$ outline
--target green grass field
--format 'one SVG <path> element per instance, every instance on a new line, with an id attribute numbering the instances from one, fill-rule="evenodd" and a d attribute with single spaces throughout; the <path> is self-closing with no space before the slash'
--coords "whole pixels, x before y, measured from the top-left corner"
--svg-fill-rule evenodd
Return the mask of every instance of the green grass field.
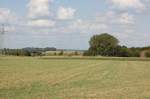
<path id="1" fill-rule="evenodd" d="M 137 61 L 123 60 L 125 61 L 119 60 L 105 60 L 95 59 L 97 60 L 87 59 L 82 60 L 80 59 L 51 59 L 38 58 L 24 57 L 1 57 L 0 60 L 0 99 L 150 99 L 150 61 Z"/>

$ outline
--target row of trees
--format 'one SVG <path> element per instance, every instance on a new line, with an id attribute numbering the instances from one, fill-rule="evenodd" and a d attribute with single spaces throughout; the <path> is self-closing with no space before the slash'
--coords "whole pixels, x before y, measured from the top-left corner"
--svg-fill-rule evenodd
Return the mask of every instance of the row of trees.
<path id="1" fill-rule="evenodd" d="M 28 48 L 18 49 L 8 49 L 6 48 L 1 50 L 1 53 L 4 55 L 8 55 L 21 56 L 41 56 L 43 52 L 50 51 L 56 51 L 57 49 L 52 47 L 40 48 L 36 48 L 26 47 Z"/>
<path id="2" fill-rule="evenodd" d="M 99 35 L 95 35 L 91 38 L 89 42 L 90 46 L 90 47 L 87 52 L 86 50 L 84 54 L 86 56 L 95 56 L 99 55 L 104 56 L 110 56 L 125 57 L 140 57 L 142 51 L 150 49 L 150 47 L 138 48 L 133 48 L 135 47 L 129 48 L 125 46 L 120 46 L 119 44 L 119 40 L 113 36 L 106 33 Z M 150 52 L 147 52 L 145 53 L 147 57 L 150 57 Z"/>
<path id="3" fill-rule="evenodd" d="M 44 49 L 40 48 L 30 48 L 16 49 L 8 49 L 4 48 L 6 49 L 1 50 L 1 52 L 3 55 L 7 55 L 11 56 L 9 55 L 18 56 L 78 56 L 82 54 L 78 51 L 71 51 L 57 50 L 58 51 L 50 49 L 45 50 L 45 47 Z"/>
<path id="4" fill-rule="evenodd" d="M 51 51 L 45 52 L 45 54 L 43 55 L 48 56 L 81 56 L 83 54 L 79 51 L 75 51 L 63 50 L 59 50 L 57 51 Z"/>
<path id="5" fill-rule="evenodd" d="M 89 42 L 90 46 L 90 48 L 86 51 L 83 54 L 83 55 L 88 56 L 106 56 L 123 57 L 138 57 L 143 56 L 150 57 L 150 47 L 141 47 L 143 48 L 138 47 L 134 48 L 136 47 L 128 48 L 129 47 L 119 45 L 119 40 L 113 36 L 106 33 L 99 35 L 95 35 L 92 37 L 91 38 Z M 40 48 L 36 48 L 26 47 L 28 48 L 18 49 L 6 49 L 1 50 L 1 52 L 3 55 L 7 55 L 24 56 L 35 56 L 48 55 L 46 54 L 51 55 L 51 54 L 57 56 L 68 55 L 70 56 L 75 55 L 81 55 L 81 52 L 78 53 L 77 51 L 71 52 L 63 50 L 57 50 L 57 49 L 53 47 Z M 46 53 L 44 53 L 48 51 L 50 52 Z"/>

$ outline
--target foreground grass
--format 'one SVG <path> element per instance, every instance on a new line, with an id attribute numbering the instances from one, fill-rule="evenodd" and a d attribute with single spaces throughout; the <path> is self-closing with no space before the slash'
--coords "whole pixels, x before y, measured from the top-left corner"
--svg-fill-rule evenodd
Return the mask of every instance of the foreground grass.
<path id="1" fill-rule="evenodd" d="M 131 61 L 125 60 L 127 61 L 117 60 L 95 60 L 85 59 L 83 60 L 79 59 L 73 60 L 75 59 L 59 59 L 55 58 L 51 59 L 20 57 L 5 57 L 0 59 L 0 99 L 150 99 L 150 61 Z"/>

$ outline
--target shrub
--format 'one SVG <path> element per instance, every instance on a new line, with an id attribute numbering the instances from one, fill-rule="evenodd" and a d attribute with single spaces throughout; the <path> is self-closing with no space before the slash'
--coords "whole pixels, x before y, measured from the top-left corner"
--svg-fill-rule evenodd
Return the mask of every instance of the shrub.
<path id="1" fill-rule="evenodd" d="M 150 51 L 148 52 L 147 53 L 146 51 L 145 56 L 150 58 Z"/>

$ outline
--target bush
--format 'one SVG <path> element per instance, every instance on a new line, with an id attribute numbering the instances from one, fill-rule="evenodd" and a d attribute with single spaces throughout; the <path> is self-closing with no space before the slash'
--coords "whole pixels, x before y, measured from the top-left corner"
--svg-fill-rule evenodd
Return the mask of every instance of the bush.
<path id="1" fill-rule="evenodd" d="M 150 51 L 148 52 L 147 53 L 146 51 L 145 56 L 150 58 Z"/>
<path id="2" fill-rule="evenodd" d="M 61 56 L 65 53 L 63 51 L 59 51 L 61 52 L 57 55 Z"/>
<path id="3" fill-rule="evenodd" d="M 83 56 L 91 56 L 89 52 L 90 51 L 85 51 L 83 54 Z"/>

